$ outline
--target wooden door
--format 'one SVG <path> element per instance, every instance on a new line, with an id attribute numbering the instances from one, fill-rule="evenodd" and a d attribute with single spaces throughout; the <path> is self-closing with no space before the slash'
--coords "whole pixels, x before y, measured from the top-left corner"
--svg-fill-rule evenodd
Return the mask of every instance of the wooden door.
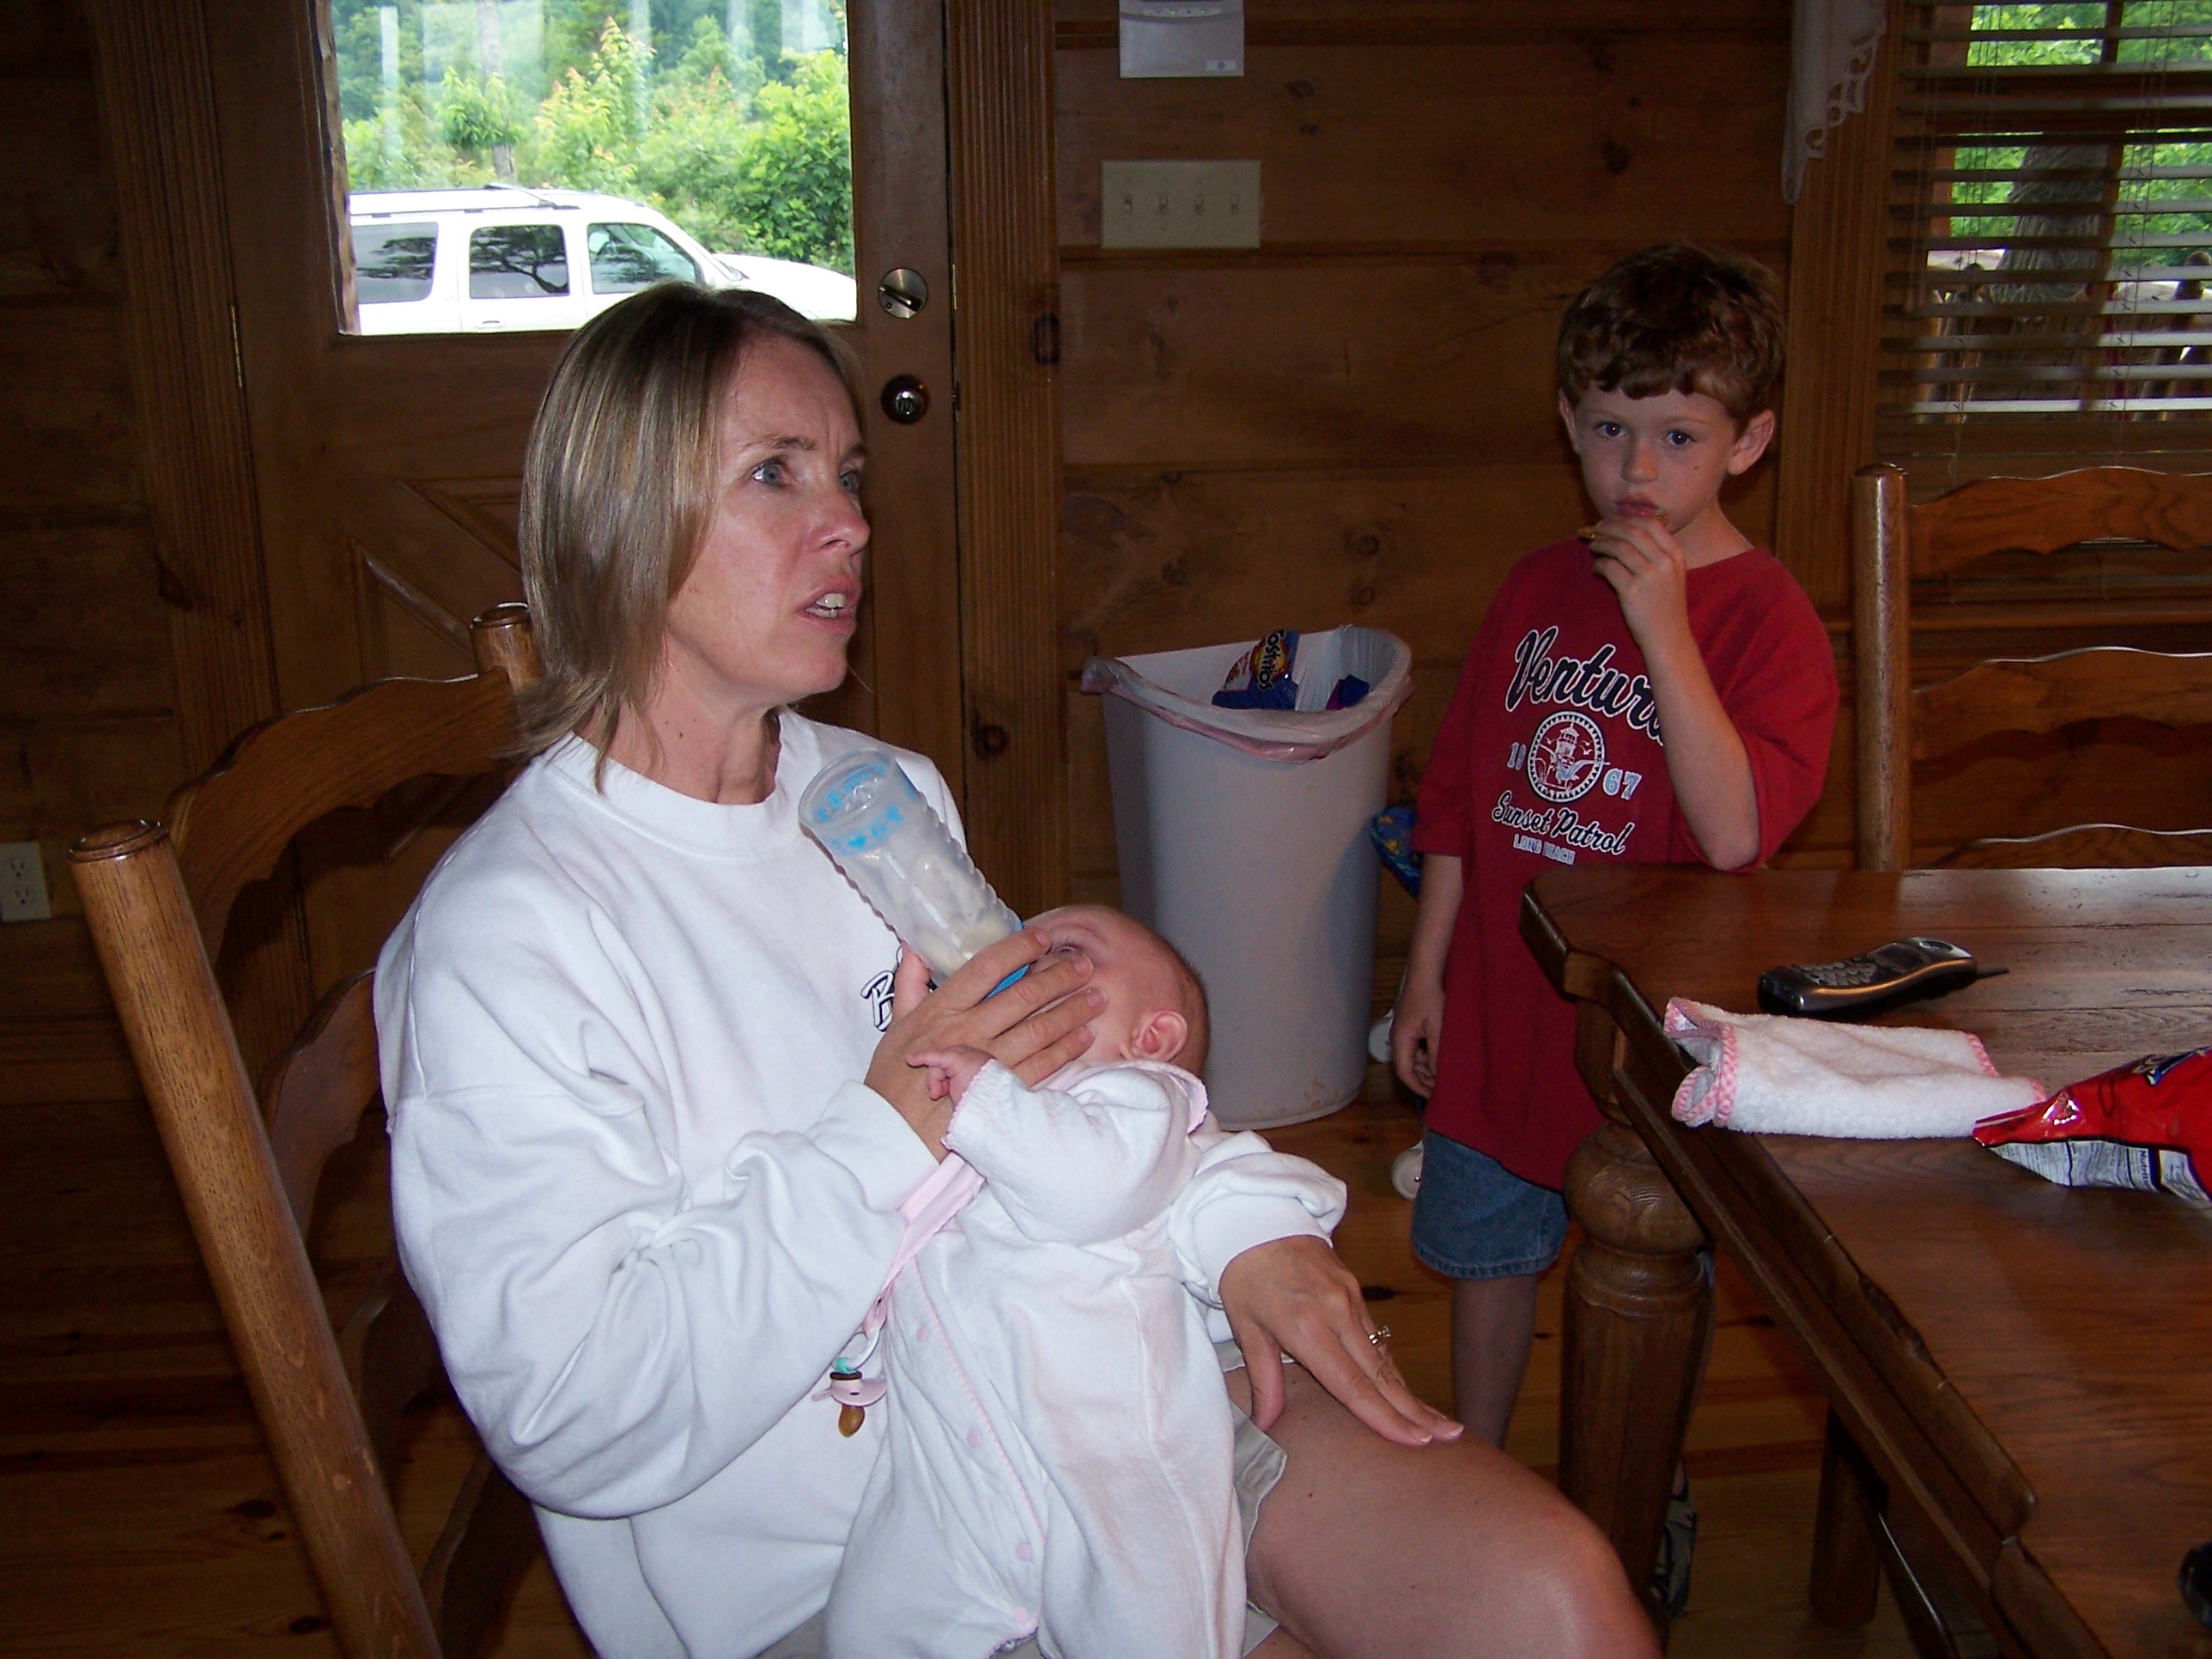
<path id="1" fill-rule="evenodd" d="M 334 77 L 316 0 L 210 0 L 206 15 L 223 213 L 234 284 L 237 368 L 246 410 L 277 704 L 310 707 L 388 673 L 447 676 L 469 672 L 468 619 L 490 605 L 520 596 L 514 540 L 520 465 L 529 423 L 565 334 L 363 337 L 342 331 L 338 251 L 348 228 L 331 154 L 337 142 Z M 896 374 L 917 374 L 934 394 L 923 420 L 903 427 L 868 410 L 873 551 L 852 679 L 822 712 L 929 754 L 960 788 L 962 761 L 942 0 L 853 0 L 848 9 L 860 319 L 842 328 L 859 351 L 870 392 Z M 372 863 L 306 872 L 306 928 L 313 983 L 322 986 L 368 961 L 427 865 L 480 802 L 429 797 L 403 802 L 348 834 Z M 922 273 L 932 297 L 916 316 L 894 317 L 875 298 L 880 275 L 902 266 Z"/>

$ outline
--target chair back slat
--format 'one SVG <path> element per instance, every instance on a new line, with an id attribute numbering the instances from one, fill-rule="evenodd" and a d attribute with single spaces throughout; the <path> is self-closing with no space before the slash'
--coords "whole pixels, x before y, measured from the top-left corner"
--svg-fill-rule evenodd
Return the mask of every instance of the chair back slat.
<path id="1" fill-rule="evenodd" d="M 422 1570 L 423 1593 L 447 1655 L 474 1655 L 501 1622 L 505 1607 L 493 1589 L 505 1579 L 514 1561 L 527 1559 L 538 1547 L 537 1519 L 527 1500 L 485 1460 L 479 1458 L 452 1511 L 447 1527 Z"/>
<path id="2" fill-rule="evenodd" d="M 1912 762 L 1948 756 L 1998 732 L 2045 735 L 2080 722 L 2132 717 L 2173 727 L 2212 724 L 2212 654 L 2168 653 L 2100 645 L 2032 659 L 1989 660 L 1920 691 L 1913 691 L 1910 594 L 1912 579 L 1942 575 L 1987 554 L 2019 550 L 2041 554 L 2097 540 L 2125 539 L 2186 550 L 2212 546 L 2212 475 L 2179 475 L 2118 467 L 2088 468 L 2045 479 L 1992 478 L 1967 484 L 1915 507 L 1909 502 L 1906 474 L 1893 465 L 1862 468 L 1853 477 L 1853 604 L 1856 740 L 1856 852 L 1860 868 L 1900 869 L 1912 860 Z M 2036 860 L 2126 866 L 2197 862 L 2204 831 L 2160 832 L 2093 823 L 2034 837 L 2001 837 L 1971 843 L 1937 862 L 1982 867 L 2019 867 Z"/>
<path id="3" fill-rule="evenodd" d="M 1968 842 L 1937 862 L 1941 867 L 1977 869 L 2157 868 L 2212 865 L 2212 830 L 2160 831 L 2114 824 L 2081 825 L 2033 837 L 1983 839 Z"/>
<path id="4" fill-rule="evenodd" d="M 87 918 L 198 1244 L 313 1567 L 348 1651 L 360 1659 L 438 1659 L 437 1641 L 340 1356 L 237 1048 L 167 830 L 146 824 L 85 837 L 70 853 Z"/>
<path id="5" fill-rule="evenodd" d="M 1914 692 L 1911 721 L 1912 757 L 1923 760 L 1950 754 L 1997 732 L 2046 733 L 2081 721 L 2131 717 L 2172 727 L 2212 723 L 2212 653 L 2175 654 L 2100 646 L 2030 659 L 1999 659 L 1980 663 L 1947 681 Z"/>
<path id="6" fill-rule="evenodd" d="M 465 776 L 486 770 L 513 733 L 513 689 L 499 674 L 450 682 L 392 680 L 374 684 L 333 705 L 281 718 L 246 732 L 212 772 L 173 797 L 167 812 L 188 890 L 210 951 L 218 954 L 232 905 L 243 888 L 268 876 L 299 831 L 337 810 L 371 806 L 401 783 L 425 775 Z"/>
<path id="7" fill-rule="evenodd" d="M 374 1454 L 388 1482 L 396 1477 L 398 1442 L 401 1419 L 408 1407 L 441 1382 L 443 1371 L 433 1331 L 417 1298 L 394 1262 L 347 1317 L 337 1335 L 341 1361 L 360 1408 Z"/>
<path id="8" fill-rule="evenodd" d="M 167 820 L 210 953 L 219 955 L 231 907 L 243 888 L 271 874 L 285 848 L 300 831 L 335 810 L 372 805 L 397 786 L 422 776 L 470 777 L 492 769 L 513 734 L 514 696 L 543 672 L 525 605 L 497 605 L 471 623 L 471 639 L 479 672 L 471 678 L 444 682 L 399 679 L 374 683 L 331 705 L 274 719 L 242 733 L 208 773 L 182 787 L 168 802 Z"/>
<path id="9" fill-rule="evenodd" d="M 322 1000 L 300 1037 L 270 1067 L 261 1093 L 264 1121 L 278 1170 L 297 1227 L 303 1237 L 308 1234 L 316 1191 L 330 1155 L 355 1137 L 362 1115 L 379 1097 L 377 1048 L 372 1004 L 373 973 L 365 970 L 334 988 Z"/>
<path id="10" fill-rule="evenodd" d="M 2112 466 L 2087 468 L 2044 478 L 1995 477 L 1971 483 L 1911 510 L 1911 575 L 1923 578 L 1946 574 L 1991 551 L 2021 550 L 2041 554 L 2099 539 L 2126 538 L 2184 550 L 2212 545 L 2212 478 Z"/>

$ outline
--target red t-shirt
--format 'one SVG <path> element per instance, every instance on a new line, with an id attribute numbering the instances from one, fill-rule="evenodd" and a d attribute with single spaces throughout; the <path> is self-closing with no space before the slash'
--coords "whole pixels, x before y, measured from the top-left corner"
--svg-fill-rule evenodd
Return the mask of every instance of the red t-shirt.
<path id="1" fill-rule="evenodd" d="M 1644 663 L 1615 596 L 1583 544 L 1571 540 L 1537 550 L 1511 570 L 1467 658 L 1421 787 L 1412 844 L 1420 851 L 1462 857 L 1465 887 L 1447 959 L 1445 1006 L 1425 1127 L 1482 1151 L 1527 1181 L 1559 1188 L 1571 1153 L 1600 1119 L 1574 1063 L 1574 1006 L 1552 987 L 1518 934 L 1519 901 L 1528 882 L 1548 868 L 1599 858 L 1638 862 L 1705 862 L 1676 803 Z M 1765 550 L 1755 549 L 1686 573 L 1688 622 L 1718 695 L 1747 750 L 1759 813 L 1759 861 L 1769 859 L 1820 795 L 1838 699 L 1832 648 L 1814 607 L 1791 577 Z"/>

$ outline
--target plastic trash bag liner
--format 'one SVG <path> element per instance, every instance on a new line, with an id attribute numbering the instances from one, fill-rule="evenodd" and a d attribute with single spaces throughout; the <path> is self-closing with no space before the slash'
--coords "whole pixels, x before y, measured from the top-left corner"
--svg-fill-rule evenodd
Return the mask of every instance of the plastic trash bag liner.
<path id="1" fill-rule="evenodd" d="M 1258 758 L 1284 762 L 1311 761 L 1328 756 L 1390 718 L 1412 693 L 1410 649 L 1394 635 L 1382 630 L 1350 625 L 1298 637 L 1294 669 L 1299 702 L 1295 711 L 1217 708 L 1210 701 L 1232 670 L 1253 651 L 1257 641 L 1148 655 L 1141 673 L 1127 659 L 1093 658 L 1085 662 L 1081 684 L 1084 691 L 1121 696 L 1174 726 L 1206 737 Z M 1348 676 L 1366 682 L 1373 690 L 1350 708 L 1329 709 L 1326 705 L 1340 682 Z"/>

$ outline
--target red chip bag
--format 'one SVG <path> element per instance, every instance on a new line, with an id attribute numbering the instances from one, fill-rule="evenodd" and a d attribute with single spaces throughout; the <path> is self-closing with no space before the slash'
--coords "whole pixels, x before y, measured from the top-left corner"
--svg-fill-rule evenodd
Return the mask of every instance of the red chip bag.
<path id="1" fill-rule="evenodd" d="M 2014 1162 L 2062 1185 L 2106 1186 L 2166 1192 L 2198 1204 L 2212 1204 L 2206 1188 L 2212 1173 L 2212 1047 L 2175 1055 L 2149 1056 L 2071 1085 L 2036 1106 L 1984 1120 L 1974 1127 L 1974 1139 Z"/>

